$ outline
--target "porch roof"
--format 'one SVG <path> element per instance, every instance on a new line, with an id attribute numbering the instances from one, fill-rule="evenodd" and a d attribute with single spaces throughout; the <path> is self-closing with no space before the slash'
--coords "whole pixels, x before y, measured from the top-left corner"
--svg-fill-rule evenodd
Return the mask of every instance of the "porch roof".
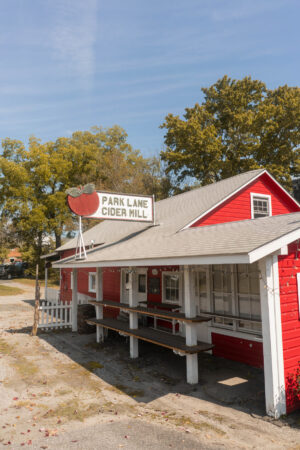
<path id="1" fill-rule="evenodd" d="M 178 264 L 252 263 L 300 238 L 300 212 L 269 217 L 232 222 L 202 227 L 187 228 L 179 232 L 160 226 L 145 227 L 120 239 L 111 240 L 87 252 L 87 260 L 75 260 L 74 256 L 66 258 L 53 264 L 54 267 L 83 267 L 136 266 Z"/>

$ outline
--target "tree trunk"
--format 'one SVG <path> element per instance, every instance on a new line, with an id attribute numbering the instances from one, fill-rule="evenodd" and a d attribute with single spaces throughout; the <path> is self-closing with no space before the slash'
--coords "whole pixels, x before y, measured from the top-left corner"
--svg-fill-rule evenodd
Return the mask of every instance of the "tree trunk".
<path id="1" fill-rule="evenodd" d="M 56 248 L 57 248 L 61 246 L 61 234 L 55 233 Z"/>
<path id="2" fill-rule="evenodd" d="M 36 276 L 35 295 L 35 302 L 34 315 L 34 319 L 33 326 L 31 334 L 32 336 L 36 336 L 37 335 L 37 331 L 39 319 L 39 315 L 40 295 L 40 288 L 38 279 L 39 267 L 37 263 L 36 268 Z"/>

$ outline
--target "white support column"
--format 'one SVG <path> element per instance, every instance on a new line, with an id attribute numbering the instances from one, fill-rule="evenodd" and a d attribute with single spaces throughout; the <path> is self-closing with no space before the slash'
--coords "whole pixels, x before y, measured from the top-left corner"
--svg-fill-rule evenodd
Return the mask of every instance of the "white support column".
<path id="1" fill-rule="evenodd" d="M 191 274 L 189 266 L 184 266 L 184 308 L 186 317 L 192 318 L 196 316 L 196 306 L 191 294 Z M 198 384 L 198 357 L 197 353 L 193 354 L 186 354 L 186 368 L 187 382 L 190 384 Z M 197 323 L 185 323 L 186 345 L 190 346 L 197 345 Z"/>
<path id="2" fill-rule="evenodd" d="M 261 275 L 260 286 L 263 344 L 265 389 L 266 411 L 268 415 L 277 418 L 286 413 L 285 381 L 284 376 L 282 336 L 279 284 L 278 265 L 278 259 L 277 255 L 271 255 L 260 261 L 259 263 Z"/>
<path id="3" fill-rule="evenodd" d="M 103 275 L 102 268 L 98 267 L 96 270 L 96 300 L 100 302 L 103 301 Z M 104 340 L 104 331 L 103 327 L 97 326 L 96 329 L 96 341 L 97 343 L 105 341 Z M 101 306 L 96 305 L 95 307 L 96 311 L 96 319 L 103 319 L 103 308 L 102 304 Z"/>
<path id="4" fill-rule="evenodd" d="M 129 273 L 129 306 L 133 307 L 138 305 L 137 304 L 137 298 L 134 298 L 133 292 L 134 294 L 133 283 L 134 283 L 133 278 L 133 274 L 132 269 Z M 132 358 L 136 358 L 139 356 L 138 347 L 138 339 L 132 336 L 130 336 L 130 357 Z M 136 313 L 130 312 L 129 315 L 129 325 L 130 329 L 137 329 L 138 327 L 138 314 Z"/>
<path id="5" fill-rule="evenodd" d="M 47 299 L 47 293 L 48 277 L 48 270 L 47 266 L 48 262 L 46 260 L 45 269 L 45 288 L 44 295 L 46 301 Z"/>
<path id="6" fill-rule="evenodd" d="M 77 319 L 78 301 L 77 282 L 77 269 L 75 268 L 73 268 L 73 277 L 72 296 L 72 330 L 73 332 L 77 332 Z"/>

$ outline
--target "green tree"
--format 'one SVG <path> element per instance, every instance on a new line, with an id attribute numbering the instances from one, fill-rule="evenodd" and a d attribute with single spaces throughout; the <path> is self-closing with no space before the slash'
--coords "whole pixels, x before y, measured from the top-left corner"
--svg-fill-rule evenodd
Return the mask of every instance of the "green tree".
<path id="1" fill-rule="evenodd" d="M 166 190 L 160 188 L 164 179 L 163 174 L 153 168 L 160 164 L 156 161 L 143 158 L 139 151 L 133 149 L 127 141 L 127 134 L 118 126 L 106 129 L 95 127 L 90 131 L 76 132 L 69 138 L 62 137 L 53 142 L 42 143 L 34 137 L 30 138 L 28 148 L 20 141 L 5 138 L 2 142 L 2 154 L 0 158 L 0 209 L 2 216 L 9 218 L 23 244 L 23 249 L 32 265 L 37 261 L 43 252 L 61 245 L 61 239 L 64 234 L 74 228 L 74 220 L 66 204 L 66 198 L 65 189 L 93 181 L 98 189 L 142 193 L 151 193 L 154 185 L 159 196 L 163 196 Z"/>
<path id="2" fill-rule="evenodd" d="M 241 173 L 245 171 L 265 167 L 285 186 L 290 190 L 292 186 L 292 177 L 300 172 L 299 148 L 300 144 L 300 87 L 282 86 L 270 91 L 263 82 L 246 77 L 241 80 L 235 80 L 225 76 L 209 88 L 203 88 L 204 100 L 201 104 L 197 103 L 191 108 L 186 108 L 183 119 L 172 114 L 167 115 L 161 127 L 166 129 L 165 140 L 166 148 L 161 154 L 162 159 L 166 164 L 166 170 L 168 174 L 177 176 L 180 183 L 192 179 L 203 185 Z"/>

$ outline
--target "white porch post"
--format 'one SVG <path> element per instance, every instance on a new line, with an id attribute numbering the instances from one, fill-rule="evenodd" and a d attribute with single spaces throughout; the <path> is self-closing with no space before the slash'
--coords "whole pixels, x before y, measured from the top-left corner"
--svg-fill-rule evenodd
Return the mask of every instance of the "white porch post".
<path id="1" fill-rule="evenodd" d="M 48 262 L 46 260 L 45 269 L 45 286 L 44 295 L 46 302 L 47 300 L 47 292 L 48 276 L 48 270 L 47 266 Z"/>
<path id="2" fill-rule="evenodd" d="M 73 268 L 73 277 L 72 296 L 72 330 L 73 332 L 77 332 L 77 319 L 78 301 L 77 282 L 77 269 L 75 268 Z"/>
<path id="3" fill-rule="evenodd" d="M 190 270 L 188 266 L 184 266 L 184 302 L 185 316 L 191 318 L 196 317 L 196 307 L 191 294 L 191 275 Z M 197 352 L 193 354 L 187 354 L 186 357 L 187 382 L 190 384 L 198 384 L 198 357 Z M 189 346 L 197 345 L 197 324 L 189 323 L 185 323 L 186 341 L 186 345 Z"/>
<path id="4" fill-rule="evenodd" d="M 98 267 L 96 270 L 96 301 L 101 302 L 103 301 L 103 275 L 102 268 Z M 104 340 L 104 331 L 103 327 L 97 326 L 96 329 L 96 341 L 97 343 L 105 341 Z M 103 319 L 103 306 L 101 305 L 97 305 L 95 306 L 96 312 L 96 319 Z"/>
<path id="5" fill-rule="evenodd" d="M 137 298 L 134 298 L 133 293 L 133 276 L 132 269 L 129 273 L 129 306 L 132 307 L 137 306 Z M 130 336 L 130 357 L 132 358 L 136 358 L 139 356 L 138 347 L 138 339 L 132 336 Z M 129 315 L 129 325 L 130 329 L 137 329 L 138 327 L 138 314 L 136 313 L 130 312 Z"/>
<path id="6" fill-rule="evenodd" d="M 285 383 L 283 361 L 282 333 L 279 286 L 278 263 L 278 259 L 277 255 L 271 255 L 260 261 L 259 263 L 261 275 L 260 288 L 262 323 L 264 363 L 265 392 L 266 408 L 267 414 L 273 417 L 277 418 L 286 413 Z"/>

